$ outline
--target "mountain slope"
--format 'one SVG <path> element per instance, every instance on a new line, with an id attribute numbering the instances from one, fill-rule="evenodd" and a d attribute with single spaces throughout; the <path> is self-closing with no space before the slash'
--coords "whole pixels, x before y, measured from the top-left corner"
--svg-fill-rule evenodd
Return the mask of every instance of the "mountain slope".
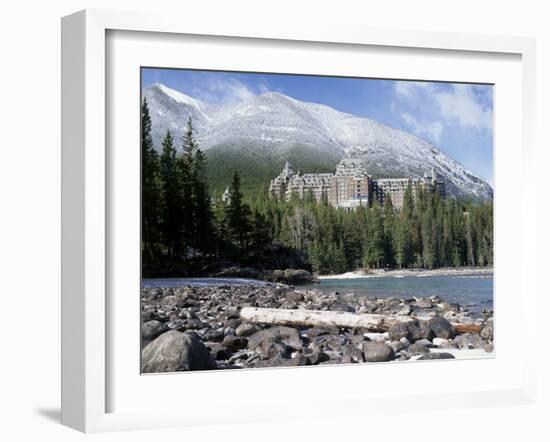
<path id="1" fill-rule="evenodd" d="M 201 148 L 206 152 L 210 162 L 210 177 L 218 173 L 214 180 L 214 188 L 226 182 L 231 169 L 241 167 L 254 176 L 265 180 L 279 173 L 281 166 L 286 159 L 299 162 L 295 166 L 304 172 L 325 171 L 330 172 L 342 157 L 363 157 L 367 163 L 369 173 L 375 177 L 420 177 L 432 168 L 445 178 L 448 193 L 460 198 L 492 199 L 493 190 L 483 179 L 468 171 L 458 162 L 448 157 L 434 145 L 411 134 L 385 126 L 375 121 L 340 112 L 323 105 L 303 102 L 278 93 L 268 93 L 234 104 L 219 105 L 207 104 L 161 85 L 157 84 L 145 88 L 143 92 L 149 103 L 154 144 L 158 147 L 167 129 L 171 130 L 176 139 L 180 140 L 188 117 L 192 118 Z"/>

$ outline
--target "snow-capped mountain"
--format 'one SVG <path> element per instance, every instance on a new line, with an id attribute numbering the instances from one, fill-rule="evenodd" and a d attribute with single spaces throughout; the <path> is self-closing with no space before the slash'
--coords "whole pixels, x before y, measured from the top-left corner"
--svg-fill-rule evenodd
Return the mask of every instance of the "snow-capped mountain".
<path id="1" fill-rule="evenodd" d="M 245 151 L 259 162 L 290 155 L 293 149 L 299 148 L 318 158 L 327 157 L 335 165 L 338 160 L 345 157 L 364 158 L 371 174 L 376 177 L 420 177 L 433 168 L 445 179 L 448 192 L 458 197 L 473 197 L 479 199 L 491 199 L 494 191 L 483 179 L 468 171 L 461 164 L 447 156 L 433 144 L 411 134 L 388 127 L 372 120 L 337 111 L 325 105 L 303 102 L 278 93 L 269 92 L 235 104 L 218 105 L 205 103 L 159 84 L 144 88 L 143 92 L 148 102 L 152 123 L 152 133 L 155 146 L 159 146 L 167 129 L 171 131 L 176 140 L 180 140 L 188 118 L 192 118 L 200 148 L 208 154 L 237 148 Z"/>

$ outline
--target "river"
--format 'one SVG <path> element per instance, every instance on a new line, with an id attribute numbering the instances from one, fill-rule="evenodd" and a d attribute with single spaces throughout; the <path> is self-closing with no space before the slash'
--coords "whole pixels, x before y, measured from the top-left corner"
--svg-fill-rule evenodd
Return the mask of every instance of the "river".
<path id="1" fill-rule="evenodd" d="M 315 289 L 327 292 L 342 292 L 353 291 L 359 295 L 386 298 L 390 297 L 409 298 L 414 296 L 423 297 L 437 295 L 449 302 L 457 303 L 474 311 L 479 311 L 484 309 L 493 310 L 493 275 L 489 275 L 417 276 L 384 276 L 364 278 L 336 279 L 322 279 L 320 284 L 298 286 L 299 289 Z M 263 286 L 268 284 L 262 281 L 239 278 L 167 278 L 163 279 L 145 279 L 141 282 L 143 287 L 169 287 L 226 285 L 230 286 L 249 285 Z"/>
<path id="2" fill-rule="evenodd" d="M 457 303 L 472 310 L 493 309 L 493 275 L 469 275 L 467 276 L 410 276 L 394 277 L 396 276 L 361 278 L 339 279 L 323 279 L 320 284 L 301 287 L 305 289 L 318 289 L 328 292 L 340 292 L 353 291 L 359 295 L 372 296 L 382 298 L 394 297 L 405 298 L 416 296 L 422 297 L 438 295 L 448 302 Z"/>

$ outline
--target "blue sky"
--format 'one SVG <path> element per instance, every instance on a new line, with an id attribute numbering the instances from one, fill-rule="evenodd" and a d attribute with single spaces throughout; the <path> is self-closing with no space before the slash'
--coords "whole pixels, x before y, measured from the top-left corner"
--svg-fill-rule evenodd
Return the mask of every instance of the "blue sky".
<path id="1" fill-rule="evenodd" d="M 239 73 L 146 68 L 142 70 L 142 83 L 144 87 L 154 83 L 160 83 L 204 102 L 215 103 L 237 102 L 253 96 L 271 91 L 279 92 L 300 100 L 324 104 L 341 111 L 376 120 L 391 127 L 410 132 L 435 144 L 448 155 L 462 163 L 466 168 L 479 175 L 492 185 L 493 181 L 493 87 L 488 85 L 368 79 L 253 73 Z"/>

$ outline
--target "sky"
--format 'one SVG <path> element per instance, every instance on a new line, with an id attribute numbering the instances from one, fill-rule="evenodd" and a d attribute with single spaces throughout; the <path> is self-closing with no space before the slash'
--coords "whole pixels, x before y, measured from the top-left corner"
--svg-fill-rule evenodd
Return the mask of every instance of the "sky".
<path id="1" fill-rule="evenodd" d="M 391 127 L 412 133 L 434 144 L 449 156 L 460 162 L 469 170 L 480 176 L 493 186 L 493 86 L 489 85 L 418 81 L 275 74 L 145 68 L 142 71 L 142 87 L 159 83 L 207 103 L 221 103 L 238 102 L 259 94 L 270 92 L 278 92 L 299 100 L 327 105 L 339 111 L 372 119 Z"/>

